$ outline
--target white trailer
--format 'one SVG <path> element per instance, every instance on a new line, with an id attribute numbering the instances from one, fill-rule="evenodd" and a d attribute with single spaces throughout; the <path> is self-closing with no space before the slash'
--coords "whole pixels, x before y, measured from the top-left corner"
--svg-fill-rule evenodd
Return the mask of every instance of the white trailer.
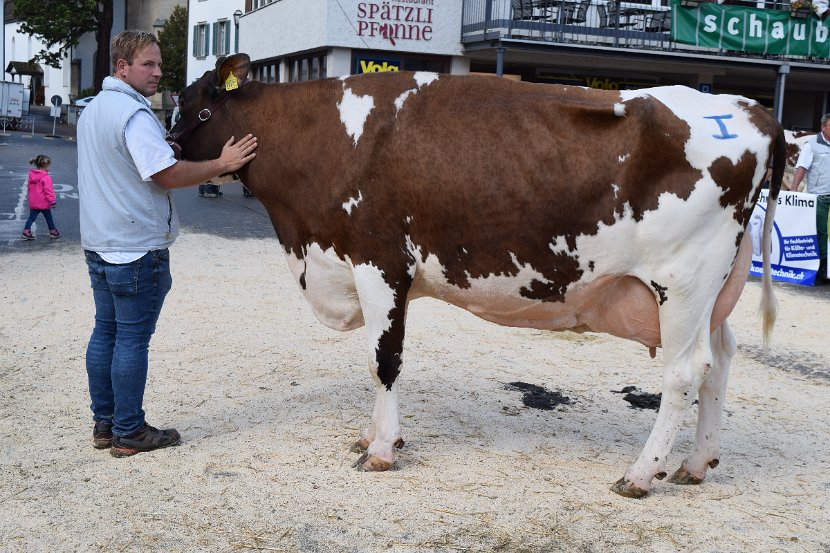
<path id="1" fill-rule="evenodd" d="M 13 117 L 19 118 L 23 116 L 24 108 L 24 85 L 20 83 L 8 81 L 0 81 L 0 116 Z"/>

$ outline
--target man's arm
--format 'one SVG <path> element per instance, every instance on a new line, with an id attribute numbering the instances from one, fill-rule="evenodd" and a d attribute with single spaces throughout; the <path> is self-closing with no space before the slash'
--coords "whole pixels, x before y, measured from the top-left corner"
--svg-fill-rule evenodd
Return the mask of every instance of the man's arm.
<path id="1" fill-rule="evenodd" d="M 234 172 L 253 159 L 257 155 L 253 152 L 257 145 L 257 139 L 250 134 L 236 142 L 232 136 L 224 146 L 219 158 L 197 162 L 184 160 L 179 160 L 173 165 L 153 175 L 151 180 L 166 189 L 182 188 L 202 183 L 221 174 Z"/>
<path id="2" fill-rule="evenodd" d="M 800 186 L 804 177 L 807 172 L 805 168 L 801 167 L 797 167 L 795 173 L 790 190 L 800 192 L 803 187 Z"/>

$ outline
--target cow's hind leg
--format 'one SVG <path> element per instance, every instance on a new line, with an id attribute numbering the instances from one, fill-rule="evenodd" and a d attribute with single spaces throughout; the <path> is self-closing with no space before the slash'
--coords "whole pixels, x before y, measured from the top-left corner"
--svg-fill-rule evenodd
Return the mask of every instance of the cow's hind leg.
<path id="1" fill-rule="evenodd" d="M 402 446 L 397 378 L 401 369 L 407 299 L 411 278 L 405 270 L 396 277 L 370 263 L 354 267 L 355 282 L 363 313 L 371 353 L 369 360 L 370 371 L 376 384 L 376 397 L 371 424 L 352 450 L 366 450 L 354 465 L 362 470 L 379 471 L 391 469 L 395 461 L 394 448 Z"/>
<path id="2" fill-rule="evenodd" d="M 670 482 L 678 484 L 700 484 L 705 476 L 707 468 L 714 468 L 719 462 L 719 446 L 722 414 L 730 365 L 736 350 L 736 341 L 728 325 L 726 321 L 712 333 L 713 366 L 706 375 L 699 391 L 698 421 L 693 452 L 682 463 L 680 468 L 669 478 Z"/>
<path id="3" fill-rule="evenodd" d="M 697 302 L 694 296 L 685 298 L 684 305 L 668 305 L 681 300 L 678 294 L 661 307 L 661 336 L 664 353 L 664 366 L 661 403 L 655 424 L 637 461 L 626 471 L 625 476 L 613 485 L 611 489 L 620 495 L 637 498 L 647 495 L 654 477 L 661 479 L 665 477 L 666 460 L 681 426 L 682 420 L 713 363 L 709 323 L 713 302 L 707 305 L 703 301 Z M 694 309 L 701 304 L 706 305 L 703 309 Z"/>

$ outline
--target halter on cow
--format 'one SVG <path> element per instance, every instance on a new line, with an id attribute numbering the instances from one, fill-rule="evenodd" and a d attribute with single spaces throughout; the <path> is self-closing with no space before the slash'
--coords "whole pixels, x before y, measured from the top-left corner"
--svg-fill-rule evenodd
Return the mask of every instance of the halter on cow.
<path id="1" fill-rule="evenodd" d="M 186 160 L 216 158 L 228 137 L 253 133 L 260 141 L 257 157 L 237 175 L 267 208 L 293 274 L 320 321 L 342 331 L 366 325 L 370 368 L 378 390 L 371 422 L 356 445 L 365 452 L 358 464 L 365 470 L 386 470 L 395 463 L 395 447 L 401 445 L 397 377 L 401 369 L 406 309 L 410 299 L 436 297 L 498 324 L 542 329 L 604 332 L 664 350 L 663 399 L 654 427 L 639 458 L 611 489 L 625 496 L 642 497 L 655 479 L 666 476 L 666 460 L 685 414 L 696 396 L 700 402 L 694 449 L 669 480 L 679 484 L 698 484 L 719 459 L 720 419 L 729 366 L 737 345 L 726 321 L 746 281 L 752 248 L 745 230 L 771 160 L 773 173 L 764 237 L 763 315 L 766 340 L 776 317 L 769 273 L 769 233 L 784 166 L 784 141 L 781 126 L 753 101 L 734 96 L 710 96 L 679 86 L 619 92 L 513 82 L 497 78 L 416 73 L 379 74 L 271 85 L 248 81 L 249 59 L 244 53 L 219 60 L 215 68 L 185 90 L 182 118 L 171 133 Z M 198 120 L 206 107 L 212 116 Z"/>

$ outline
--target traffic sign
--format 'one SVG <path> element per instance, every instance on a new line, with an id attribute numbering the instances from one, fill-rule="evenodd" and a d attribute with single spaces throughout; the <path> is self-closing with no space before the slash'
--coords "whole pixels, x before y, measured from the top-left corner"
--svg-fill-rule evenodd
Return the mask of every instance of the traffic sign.
<path id="1" fill-rule="evenodd" d="M 61 105 L 62 103 L 62 99 L 60 95 L 55 95 L 51 97 L 50 101 L 51 105 L 57 107 Z"/>

